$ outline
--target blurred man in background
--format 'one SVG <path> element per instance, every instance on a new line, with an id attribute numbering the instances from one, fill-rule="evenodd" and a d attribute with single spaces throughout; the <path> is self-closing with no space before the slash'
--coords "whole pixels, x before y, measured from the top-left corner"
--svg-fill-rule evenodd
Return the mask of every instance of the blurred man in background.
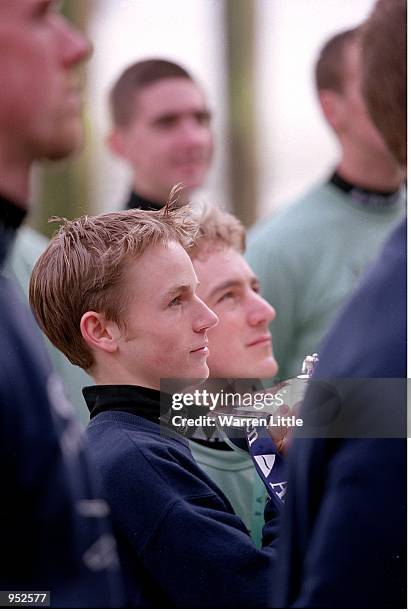
<path id="1" fill-rule="evenodd" d="M 47 247 L 49 241 L 45 236 L 25 223 L 19 229 L 5 265 L 5 273 L 16 282 L 23 298 L 27 299 L 30 275 L 37 260 Z M 80 424 L 85 425 L 88 420 L 88 413 L 81 390 L 85 386 L 91 384 L 91 380 L 85 372 L 73 364 L 57 349 L 49 342 L 45 335 L 41 335 L 54 369 L 59 375 L 63 384 L 65 394 L 75 409 L 76 416 Z"/>
<path id="2" fill-rule="evenodd" d="M 42 234 L 35 230 L 25 223 L 19 228 L 5 265 L 5 273 L 16 281 L 22 296 L 27 297 L 30 276 L 35 263 L 48 244 L 48 239 Z M 42 336 L 53 366 L 60 376 L 64 386 L 65 394 L 74 407 L 79 421 L 86 424 L 87 410 L 80 388 L 91 383 L 91 379 L 79 368 L 70 363 L 65 356 L 51 345 L 44 335 Z M 38 3 L 45 6 L 48 2 Z M 75 101 L 70 103 L 74 105 Z"/>
<path id="3" fill-rule="evenodd" d="M 285 379 L 300 374 L 302 362 L 306 355 L 318 351 L 319 344 L 335 318 L 338 311 L 358 284 L 364 272 L 376 256 L 383 242 L 405 212 L 404 170 L 396 163 L 370 118 L 360 91 L 360 46 L 358 40 L 358 29 L 352 29 L 336 35 L 327 42 L 321 51 L 316 66 L 316 85 L 320 104 L 325 118 L 335 134 L 341 148 L 341 157 L 333 174 L 327 182 L 316 186 L 292 205 L 251 232 L 246 258 L 260 280 L 263 294 L 276 309 L 277 316 L 270 326 L 273 338 L 274 353 L 279 364 L 279 379 Z"/>
<path id="4" fill-rule="evenodd" d="M 71 415 L 71 407 L 63 395 L 60 382 L 52 373 L 35 322 L 14 285 L 2 272 L 17 230 L 26 215 L 29 196 L 29 172 L 35 160 L 64 158 L 78 148 L 82 141 L 83 131 L 80 119 L 80 94 L 75 69 L 90 53 L 89 43 L 57 12 L 55 3 L 44 0 L 1 0 L 0 5 L 0 162 L 0 318 L 0 407 L 1 433 L 0 456 L 2 492 L 0 537 L 3 561 L 0 582 L 0 590 L 51 590 L 51 605 L 57 607 L 101 607 L 122 605 L 123 600 L 117 596 L 115 545 L 106 523 L 109 512 L 106 502 L 94 498 L 95 485 L 81 437 Z"/>
<path id="5" fill-rule="evenodd" d="M 110 96 L 112 128 L 109 138 L 111 151 L 126 161 L 133 173 L 133 185 L 126 208 L 157 209 L 164 205 L 174 184 L 183 183 L 185 199 L 203 184 L 211 163 L 213 151 L 213 138 L 210 125 L 211 114 L 203 91 L 184 68 L 172 62 L 162 59 L 150 59 L 135 63 L 125 70 L 113 86 Z"/>
<path id="6" fill-rule="evenodd" d="M 311 424 L 318 423 L 323 436 L 316 438 L 295 439 L 289 455 L 289 480 L 284 519 L 281 526 L 279 571 L 273 584 L 273 601 L 277 607 L 314 608 L 407 608 L 406 560 L 407 512 L 406 505 L 406 384 L 407 368 L 406 221 L 405 217 L 388 239 L 377 261 L 341 314 L 321 349 L 319 361 L 300 416 Z M 407 107 L 406 103 L 407 53 L 407 15 L 406 0 L 378 0 L 372 13 L 361 29 L 362 63 L 362 86 L 370 114 L 403 173 L 406 162 Z M 339 419 L 349 414 L 345 424 L 352 435 L 340 427 L 337 438 L 335 426 Z M 349 390 L 348 401 L 329 392 L 333 388 Z"/>

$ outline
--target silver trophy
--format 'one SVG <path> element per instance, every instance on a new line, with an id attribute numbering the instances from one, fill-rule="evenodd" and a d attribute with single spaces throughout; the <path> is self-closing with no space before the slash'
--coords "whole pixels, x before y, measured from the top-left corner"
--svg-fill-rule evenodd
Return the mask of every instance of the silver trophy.
<path id="1" fill-rule="evenodd" d="M 276 442 L 283 440 L 287 432 L 286 422 L 292 423 L 297 419 L 307 389 L 307 385 L 319 360 L 318 354 L 314 353 L 305 358 L 302 365 L 301 372 L 298 376 L 279 383 L 272 387 L 253 392 L 255 400 L 254 405 L 246 406 L 240 404 L 227 408 L 220 407 L 214 410 L 212 414 L 215 419 L 216 428 L 224 440 L 231 448 L 248 454 L 248 447 L 246 437 L 247 424 L 251 423 L 254 418 L 260 425 L 266 424 L 267 430 L 267 436 L 271 436 Z M 263 398 L 270 398 L 269 402 Z M 271 401 L 274 396 L 275 402 Z"/>

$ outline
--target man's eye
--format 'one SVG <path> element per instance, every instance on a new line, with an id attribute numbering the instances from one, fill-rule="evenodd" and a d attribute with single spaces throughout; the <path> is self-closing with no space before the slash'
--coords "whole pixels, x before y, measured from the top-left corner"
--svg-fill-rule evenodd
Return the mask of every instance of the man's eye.
<path id="1" fill-rule="evenodd" d="M 236 298 L 234 292 L 230 291 L 229 291 L 225 293 L 219 298 L 219 299 L 217 303 L 219 303 L 229 300 Z"/>
<path id="2" fill-rule="evenodd" d="M 252 290 L 256 293 L 259 294 L 261 293 L 261 290 L 260 285 L 256 285 L 252 286 Z"/>
<path id="3" fill-rule="evenodd" d="M 43 2 L 38 3 L 35 7 L 35 11 L 32 15 L 36 18 L 43 18 L 53 13 L 60 13 L 65 0 L 43 0 Z"/>
<path id="4" fill-rule="evenodd" d="M 158 119 L 156 123 L 158 127 L 163 128 L 170 128 L 174 126 L 177 122 L 177 118 L 173 116 L 166 116 Z"/>
<path id="5" fill-rule="evenodd" d="M 168 305 L 169 307 L 178 306 L 182 304 L 182 300 L 181 296 L 177 296 L 177 297 L 170 301 L 170 302 Z"/>
<path id="6" fill-rule="evenodd" d="M 205 126 L 209 125 L 211 122 L 211 113 L 207 111 L 203 111 L 205 112 L 200 112 L 196 114 L 196 118 L 198 123 Z"/>

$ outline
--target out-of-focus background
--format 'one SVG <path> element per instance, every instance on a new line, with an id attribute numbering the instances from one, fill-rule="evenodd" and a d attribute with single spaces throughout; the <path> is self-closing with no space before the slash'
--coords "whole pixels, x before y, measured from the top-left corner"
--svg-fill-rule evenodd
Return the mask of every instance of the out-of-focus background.
<path id="1" fill-rule="evenodd" d="M 118 209 L 122 206 L 130 185 L 130 178 L 126 167 L 108 151 L 105 142 L 109 126 L 107 96 L 113 82 L 128 64 L 147 57 L 164 57 L 178 62 L 187 68 L 205 89 L 212 109 L 216 148 L 214 163 L 205 188 L 199 196 L 233 210 L 247 225 L 280 209 L 314 182 L 331 171 L 338 152 L 336 141 L 322 119 L 313 84 L 313 66 L 319 49 L 327 38 L 340 30 L 358 25 L 367 15 L 375 1 L 369 0 L 68 0 L 63 11 L 87 33 L 94 46 L 94 56 L 84 69 L 86 144 L 80 157 L 33 172 L 35 207 L 29 223 L 48 235 L 54 230 L 47 222 L 48 217 L 55 214 L 71 217 L 87 212 L 96 213 Z"/>

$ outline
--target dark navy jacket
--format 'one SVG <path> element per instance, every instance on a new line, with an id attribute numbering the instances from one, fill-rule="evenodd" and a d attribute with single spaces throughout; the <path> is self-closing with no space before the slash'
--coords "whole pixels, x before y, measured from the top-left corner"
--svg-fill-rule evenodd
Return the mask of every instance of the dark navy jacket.
<path id="1" fill-rule="evenodd" d="M 353 607 L 390 608 L 406 608 L 406 440 L 385 437 L 382 429 L 382 437 L 364 437 L 312 439 L 296 439 L 289 455 L 289 483 L 280 539 L 278 571 L 273 586 L 273 602 L 280 607 L 349 608 Z M 351 379 L 350 384 L 358 384 L 352 415 L 361 427 L 366 422 L 374 432 L 374 415 L 383 416 L 388 429 L 392 420 L 405 423 L 406 333 L 406 225 L 404 221 L 388 241 L 376 265 L 370 272 L 361 287 L 342 313 L 320 352 L 320 361 L 314 377 L 317 382 L 331 378 Z M 305 420 L 321 413 L 315 403 L 319 396 L 307 394 L 301 415 Z M 336 407 L 332 400 L 324 410 Z M 362 379 L 370 379 L 363 385 Z"/>
<path id="2" fill-rule="evenodd" d="M 70 415 L 72 409 L 63 396 L 59 380 L 51 373 L 35 321 L 10 281 L 0 274 L 0 470 L 1 493 L 0 514 L 0 590 L 51 591 L 51 606 L 56 607 L 92 607 L 121 606 L 124 600 L 118 574 L 117 554 L 108 523 L 108 506 L 103 500 L 95 498 L 95 484 L 83 447 L 83 439 Z M 22 216 L 15 210 L 12 203 L 0 198 L 0 251 L 5 257 L 12 227 L 16 228 Z"/>
<path id="3" fill-rule="evenodd" d="M 240 518 L 236 516 L 229 502 L 217 486 L 194 461 L 186 439 L 147 418 L 150 405 L 159 412 L 159 405 L 154 396 L 160 393 L 153 390 L 123 385 L 85 388 L 84 393 L 92 418 L 87 430 L 93 455 L 100 468 L 112 513 L 121 558 L 127 575 L 129 599 L 134 607 L 229 608 L 270 607 L 271 584 L 276 560 L 277 519 L 274 511 L 264 534 L 264 550 L 256 549 Z"/>

